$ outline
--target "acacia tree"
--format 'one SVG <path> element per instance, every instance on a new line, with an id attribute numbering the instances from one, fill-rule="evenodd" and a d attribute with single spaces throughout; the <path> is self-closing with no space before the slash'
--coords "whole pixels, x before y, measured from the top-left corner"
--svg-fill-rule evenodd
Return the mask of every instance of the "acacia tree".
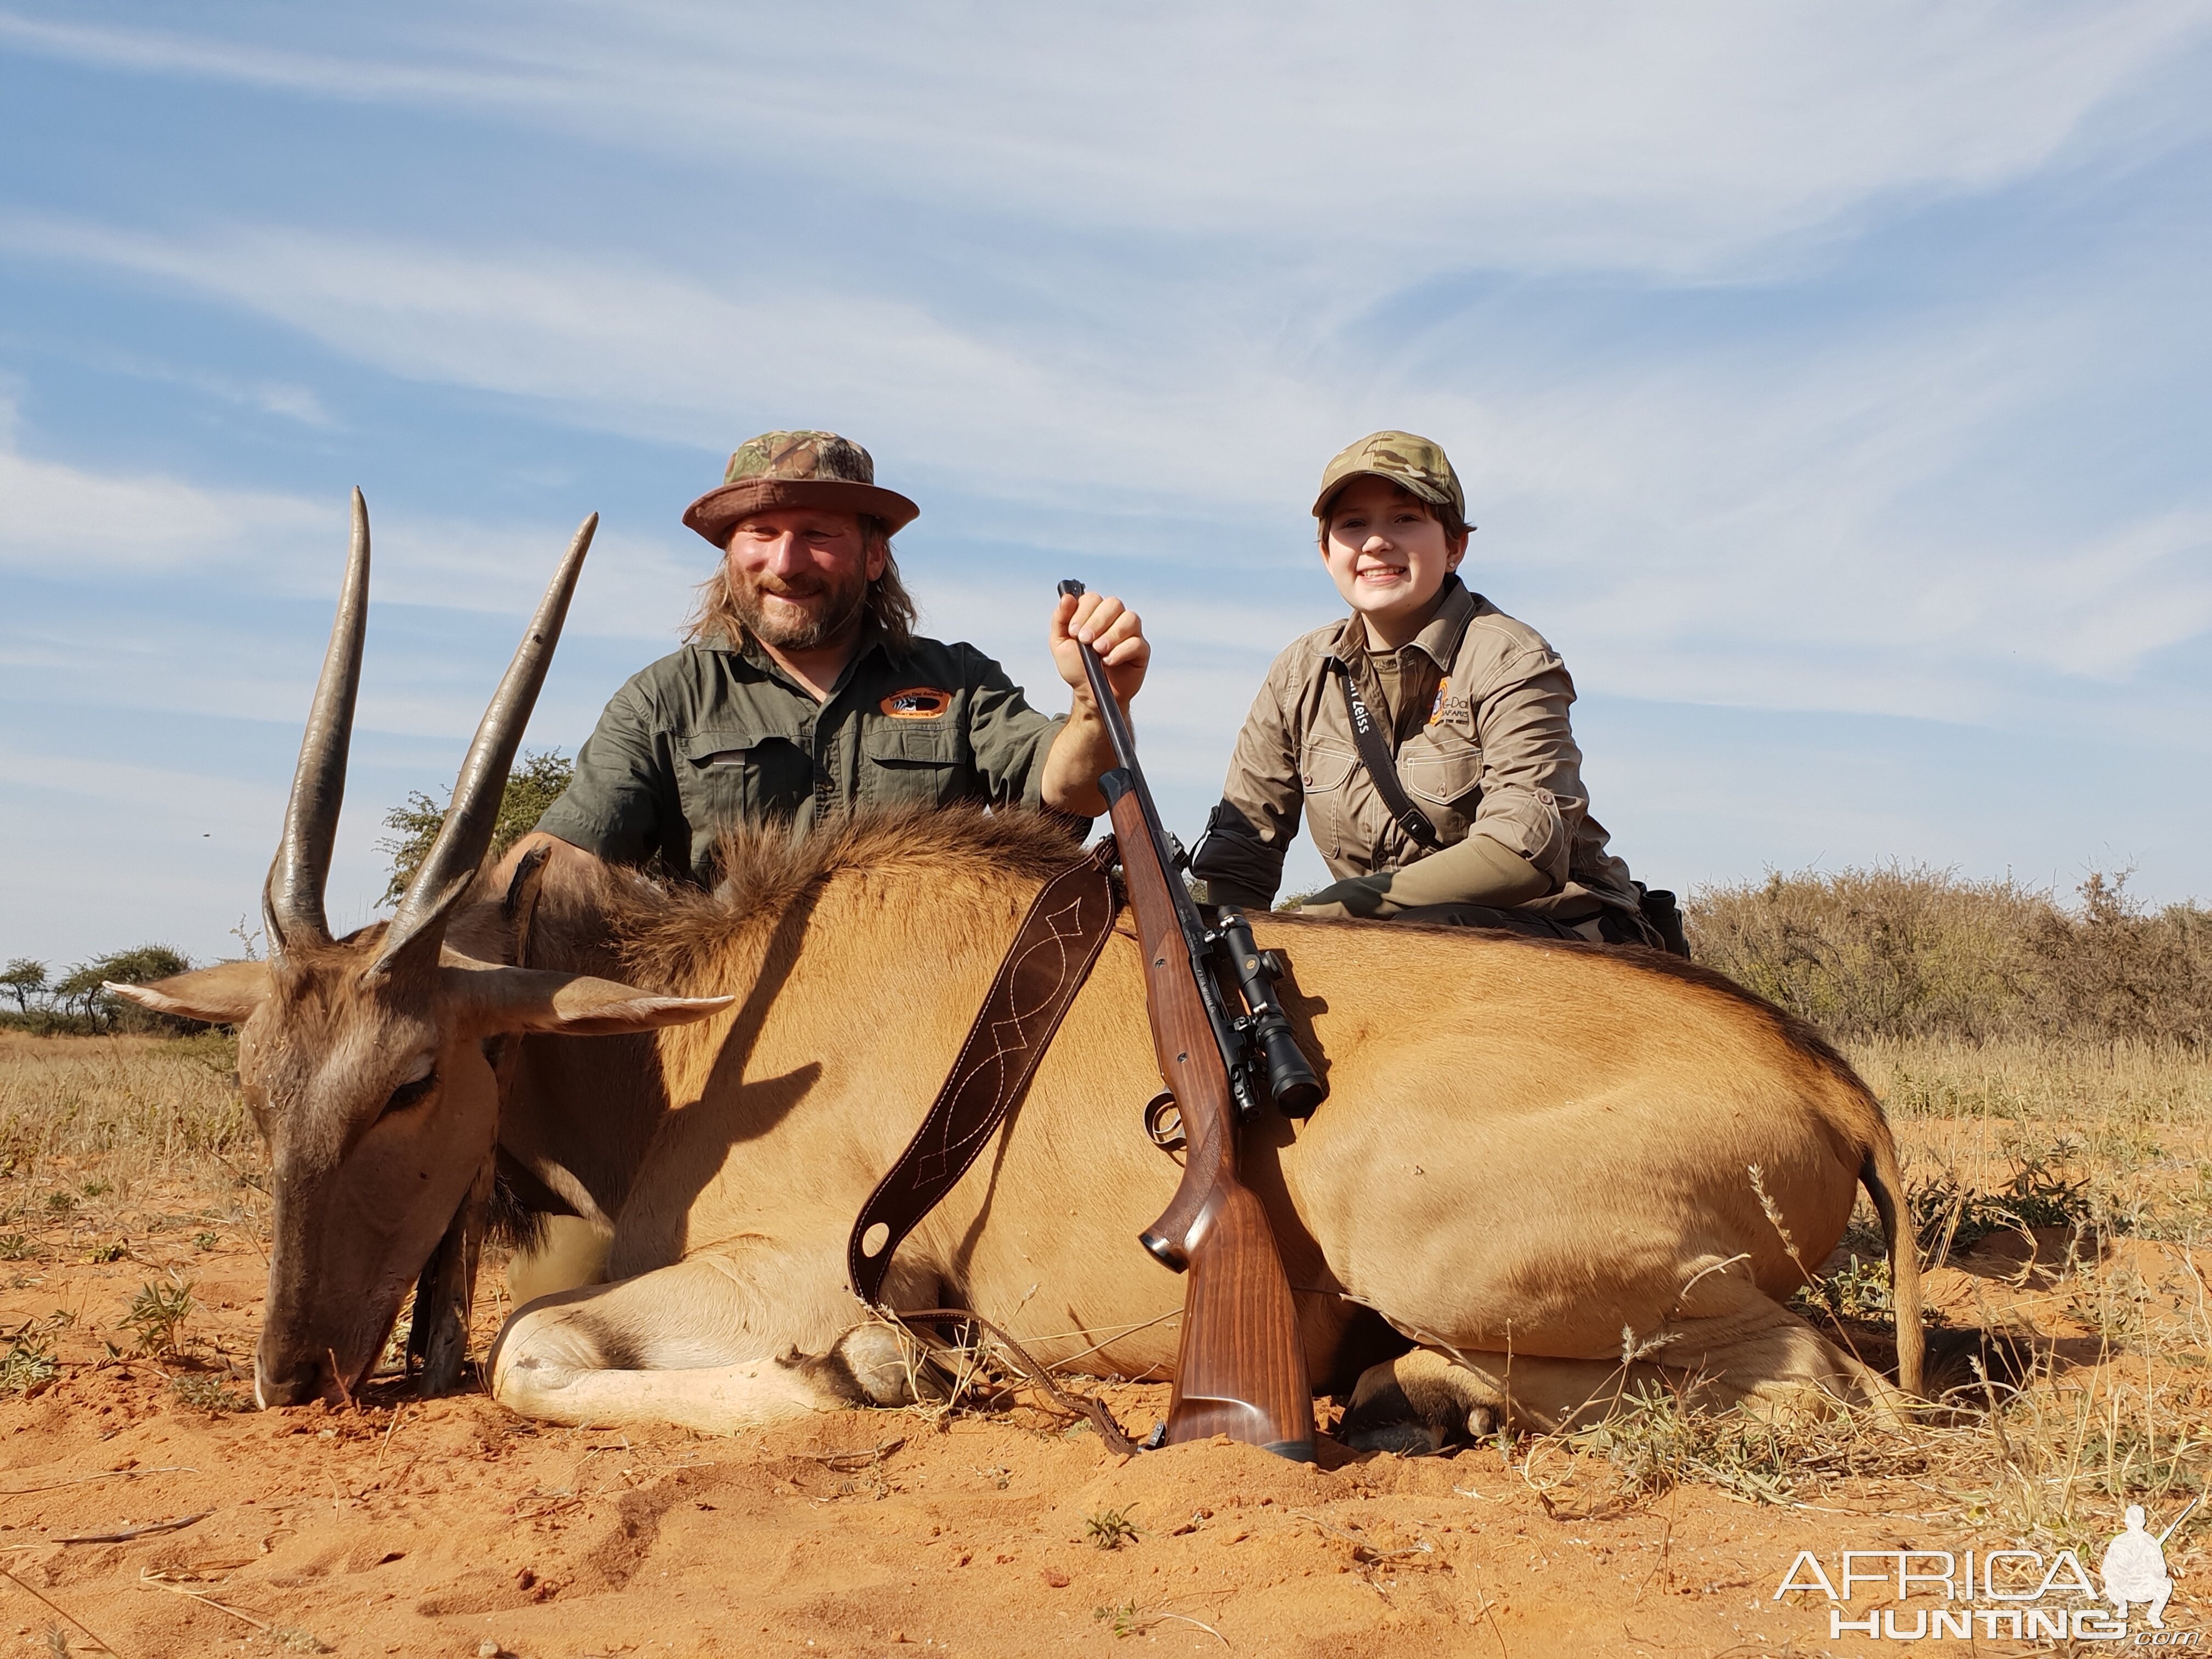
<path id="1" fill-rule="evenodd" d="M 148 945 L 101 957 L 78 965 L 51 987 L 52 994 L 82 1018 L 102 1028 L 143 1030 L 198 1029 L 198 1023 L 161 1015 L 119 1001 L 104 990 L 106 983 L 144 983 L 189 971 L 192 963 L 183 953 L 164 945 Z"/>
<path id="2" fill-rule="evenodd" d="M 539 817 L 566 790 L 573 775 L 573 763 L 556 750 L 524 752 L 512 769 L 505 785 L 489 856 L 495 862 L 535 826 Z M 412 791 L 404 804 L 386 812 L 383 824 L 395 833 L 376 843 L 392 860 L 390 880 L 380 903 L 396 903 L 403 896 L 434 841 L 448 808 L 422 791 Z"/>
<path id="3" fill-rule="evenodd" d="M 20 1013 L 27 1015 L 29 998 L 45 994 L 50 988 L 46 964 L 24 957 L 10 960 L 0 972 L 0 986 L 15 998 Z"/>

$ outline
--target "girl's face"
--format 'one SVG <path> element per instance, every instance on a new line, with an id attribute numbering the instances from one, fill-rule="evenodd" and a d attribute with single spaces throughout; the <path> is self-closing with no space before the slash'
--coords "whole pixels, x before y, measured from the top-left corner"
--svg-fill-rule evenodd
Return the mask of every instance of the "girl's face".
<path id="1" fill-rule="evenodd" d="M 1331 501 L 1321 555 L 1341 595 L 1380 637 L 1407 633 L 1406 624 L 1425 619 L 1447 575 L 1456 568 L 1465 551 L 1467 534 L 1449 535 L 1425 503 L 1386 478 L 1365 475 L 1350 483 Z"/>

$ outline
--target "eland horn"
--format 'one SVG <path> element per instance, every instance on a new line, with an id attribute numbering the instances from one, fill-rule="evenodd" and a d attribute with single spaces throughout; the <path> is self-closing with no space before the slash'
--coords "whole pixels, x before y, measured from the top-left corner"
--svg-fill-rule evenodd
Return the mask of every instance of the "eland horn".
<path id="1" fill-rule="evenodd" d="M 270 953 L 280 956 L 287 948 L 329 943 L 324 896 L 342 802 L 363 651 L 370 565 L 370 537 L 365 498 L 357 487 L 353 492 L 350 554 L 334 625 L 308 718 L 286 811 L 282 841 L 264 884 L 263 911 Z"/>
<path id="2" fill-rule="evenodd" d="M 449 807 L 435 841 L 402 898 L 371 975 L 392 975 L 404 957 L 434 963 L 452 911 L 470 887 L 491 843 L 509 770 L 552 657 L 578 576 L 599 522 L 596 512 L 580 525 L 479 725 L 459 775 Z"/>

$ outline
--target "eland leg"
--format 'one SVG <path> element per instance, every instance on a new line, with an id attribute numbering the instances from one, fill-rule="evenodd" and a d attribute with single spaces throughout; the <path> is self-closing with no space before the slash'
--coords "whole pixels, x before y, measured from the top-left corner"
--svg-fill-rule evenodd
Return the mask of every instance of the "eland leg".
<path id="1" fill-rule="evenodd" d="M 1833 1417 L 1839 1409 L 1865 1409 L 1877 1421 L 1893 1425 L 1906 1420 L 1910 1400 L 1893 1383 L 1750 1282 L 1730 1274 L 1714 1273 L 1694 1281 L 1648 1346 L 1653 1361 L 1677 1378 L 1693 1381 L 1703 1398 L 1721 1405 L 1740 1404 L 1757 1414 L 1777 1419 Z"/>
<path id="2" fill-rule="evenodd" d="M 1857 1407 L 1885 1424 L 1902 1421 L 1907 1403 L 1896 1387 L 1747 1281 L 1715 1275 L 1695 1285 L 1659 1331 L 1636 1339 L 1634 1360 L 1562 1358 L 1492 1352 L 1419 1348 L 1362 1373 L 1338 1436 L 1355 1449 L 1419 1453 L 1436 1450 L 1449 1441 L 1480 1438 L 1501 1427 L 1544 1433 L 1589 1425 L 1640 1395 L 1668 1395 L 1686 1407 L 1720 1409 L 1739 1407 L 1766 1418 L 1820 1418 Z"/>
<path id="3" fill-rule="evenodd" d="M 517 1249 L 508 1261 L 505 1274 L 510 1299 L 519 1307 L 551 1294 L 604 1282 L 611 1237 L 586 1220 L 572 1216 L 544 1216 L 538 1223 L 538 1239 L 534 1246 Z"/>
<path id="4" fill-rule="evenodd" d="M 419 1277 L 407 1346 L 408 1358 L 422 1362 L 416 1386 L 423 1397 L 437 1397 L 457 1390 L 465 1367 L 475 1302 L 475 1285 L 494 1179 L 494 1164 L 487 1159 Z"/>
<path id="5" fill-rule="evenodd" d="M 495 1398 L 524 1416 L 565 1424 L 660 1423 L 724 1434 L 815 1412 L 908 1403 L 933 1389 L 922 1358 L 902 1334 L 886 1325 L 854 1322 L 860 1311 L 841 1285 L 827 1279 L 805 1296 L 802 1266 L 785 1257 L 738 1261 L 721 1255 L 704 1255 L 617 1283 L 579 1288 L 542 1298 L 513 1314 L 493 1347 L 490 1382 Z M 761 1287 L 763 1281 L 777 1286 L 773 1301 Z"/>
<path id="6" fill-rule="evenodd" d="M 1447 1443 L 1481 1439 L 1498 1431 L 1551 1432 L 1596 1422 L 1612 1408 L 1617 1397 L 1668 1385 L 1660 1368 L 1639 1361 L 1625 1374 L 1617 1362 L 1562 1359 L 1488 1352 L 1443 1353 L 1417 1349 L 1363 1372 L 1338 1431 L 1338 1438 L 1356 1449 L 1419 1455 L 1438 1450 Z"/>

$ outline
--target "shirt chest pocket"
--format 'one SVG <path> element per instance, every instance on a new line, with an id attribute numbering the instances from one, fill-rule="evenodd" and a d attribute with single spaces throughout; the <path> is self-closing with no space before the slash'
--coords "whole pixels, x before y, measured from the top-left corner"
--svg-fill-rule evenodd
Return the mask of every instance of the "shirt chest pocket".
<path id="1" fill-rule="evenodd" d="M 743 823 L 757 823 L 770 817 L 793 815 L 811 787 L 804 752 L 787 739 L 737 728 L 700 731 L 680 738 L 678 788 L 686 819 L 695 833 L 714 836 Z"/>
<path id="2" fill-rule="evenodd" d="M 1479 745 L 1447 726 L 1437 726 L 1408 738 L 1399 751 L 1396 769 L 1402 786 L 1448 841 L 1454 840 L 1474 816 L 1481 796 L 1482 751 Z"/>
<path id="3" fill-rule="evenodd" d="M 1317 848 L 1328 859 L 1339 856 L 1348 842 L 1356 846 L 1366 842 L 1352 822 L 1348 801 L 1350 781 L 1358 763 L 1356 751 L 1329 738 L 1310 739 L 1300 757 L 1300 780 L 1304 794 L 1308 830 Z"/>
<path id="4" fill-rule="evenodd" d="M 871 723 L 862 732 L 860 746 L 863 764 L 860 788 L 862 799 L 881 805 L 947 805 L 968 798 L 969 767 L 965 763 L 958 730 L 945 719 L 927 721 L 905 720 Z"/>

